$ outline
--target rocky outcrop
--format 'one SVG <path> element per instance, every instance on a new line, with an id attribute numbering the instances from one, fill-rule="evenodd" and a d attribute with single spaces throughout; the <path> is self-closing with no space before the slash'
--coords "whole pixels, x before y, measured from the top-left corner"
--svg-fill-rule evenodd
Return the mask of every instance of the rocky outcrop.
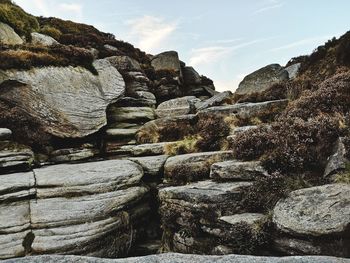
<path id="1" fill-rule="evenodd" d="M 55 39 L 49 36 L 35 32 L 34 32 L 30 34 L 32 39 L 31 42 L 34 46 L 35 45 L 50 46 L 60 44 Z"/>
<path id="2" fill-rule="evenodd" d="M 214 256 L 194 255 L 171 253 L 165 253 L 167 254 L 152 255 L 143 257 L 139 257 L 119 259 L 113 259 L 115 260 L 108 259 L 74 256 L 66 256 L 50 255 L 22 258 L 23 259 L 7 260 L 3 263 L 84 263 L 145 263 L 154 262 L 171 263 L 175 262 L 180 263 L 186 263 L 190 262 L 195 263 L 209 263 L 213 262 L 220 263 L 317 263 L 321 262 L 334 263 L 348 263 L 350 260 L 346 259 L 332 257 L 318 256 L 306 256 L 302 257 L 298 256 L 292 257 L 264 257 L 252 256 L 236 255 Z"/>
<path id="3" fill-rule="evenodd" d="M 267 89 L 274 84 L 282 82 L 288 80 L 290 74 L 284 68 L 277 64 L 271 64 L 260 69 L 246 76 L 243 80 L 239 85 L 238 89 L 236 90 L 236 94 L 248 94 L 256 92 L 261 92 Z"/>
<path id="4" fill-rule="evenodd" d="M 323 176 L 328 179 L 336 174 L 340 172 L 343 172 L 346 168 L 347 164 L 349 164 L 350 162 L 345 156 L 346 155 L 346 151 L 344 143 L 344 138 L 340 137 L 342 138 L 338 138 L 333 150 L 333 154 L 328 158 L 327 164 Z"/>
<path id="5" fill-rule="evenodd" d="M 297 76 L 299 72 L 301 65 L 301 63 L 297 63 L 293 64 L 285 68 L 285 69 L 288 73 L 289 80 L 290 79 L 295 79 Z"/>
<path id="6" fill-rule="evenodd" d="M 106 161 L 77 164 L 65 164 L 45 167 L 23 174 L 0 175 L 1 186 L 0 193 L 0 244 L 7 244 L 0 249 L 0 258 L 22 256 L 29 252 L 33 254 L 51 253 L 89 255 L 94 256 L 113 257 L 126 255 L 142 229 L 142 224 L 147 218 L 149 208 L 147 198 L 148 188 L 140 185 L 140 181 L 143 175 L 142 167 L 133 162 L 125 160 Z"/>
<path id="7" fill-rule="evenodd" d="M 237 213 L 242 211 L 241 204 L 241 200 L 245 189 L 252 183 L 242 182 L 218 183 L 208 180 L 182 186 L 168 187 L 164 188 L 159 191 L 160 204 L 160 212 L 162 217 L 163 239 L 163 247 L 169 251 L 185 253 L 214 254 L 218 246 L 223 245 L 230 248 L 229 236 L 231 235 L 227 228 L 217 226 L 221 223 L 219 218 Z"/>
<path id="8" fill-rule="evenodd" d="M 156 114 L 159 118 L 168 117 L 179 116 L 188 114 L 193 113 L 195 106 L 195 104 L 199 102 L 200 100 L 194 96 L 186 96 L 188 97 L 183 97 L 170 100 L 164 102 L 159 105 L 156 110 Z"/>
<path id="9" fill-rule="evenodd" d="M 7 45 L 20 45 L 24 43 L 24 42 L 18 34 L 8 25 L 0 22 L 0 43 Z"/>
<path id="10" fill-rule="evenodd" d="M 65 67 L 61 68 L 53 67 L 35 68 L 29 71 L 9 70 L 1 73 L 1 83 L 7 87 L 6 92 L 1 92 L 0 97 L 2 100 L 23 109 L 39 123 L 47 133 L 60 137 L 69 137 L 74 138 L 87 136 L 98 131 L 99 129 L 107 124 L 106 113 L 106 109 L 108 105 L 114 102 L 124 94 L 125 86 L 123 79 L 117 70 L 106 60 L 97 60 L 93 64 L 99 75 L 94 75 L 86 69 L 81 68 Z M 22 84 L 13 86 L 13 82 Z"/>

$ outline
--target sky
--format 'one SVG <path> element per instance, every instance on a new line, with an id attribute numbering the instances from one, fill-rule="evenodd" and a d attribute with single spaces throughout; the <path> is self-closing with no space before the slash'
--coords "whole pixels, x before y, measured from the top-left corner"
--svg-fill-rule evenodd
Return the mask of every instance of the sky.
<path id="1" fill-rule="evenodd" d="M 266 65 L 273 63 L 286 64 L 292 57 L 309 54 L 317 47 L 333 37 L 339 37 L 350 29 L 350 0 L 189 0 L 167 1 L 163 0 L 13 0 L 28 12 L 38 16 L 53 16 L 93 25 L 100 30 L 114 34 L 117 39 L 126 41 L 148 53 L 155 54 L 169 50 L 175 50 L 179 53 L 180 59 L 188 65 L 193 67 L 201 74 L 213 79 L 217 90 L 221 91 L 228 90 L 234 91 L 244 76 Z"/>

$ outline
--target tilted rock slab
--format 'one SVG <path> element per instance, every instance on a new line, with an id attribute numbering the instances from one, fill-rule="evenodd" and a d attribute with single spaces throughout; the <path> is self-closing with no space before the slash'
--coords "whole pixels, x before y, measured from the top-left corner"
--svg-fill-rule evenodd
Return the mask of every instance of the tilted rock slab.
<path id="1" fill-rule="evenodd" d="M 7 45 L 20 45 L 24 43 L 24 42 L 21 38 L 13 29 L 13 28 L 6 24 L 0 22 L 0 43 Z"/>
<path id="2" fill-rule="evenodd" d="M 147 219 L 147 214 L 150 209 L 145 199 L 149 190 L 139 184 L 143 173 L 142 168 L 135 163 L 127 160 L 112 160 L 77 164 L 64 164 L 35 169 L 34 172 L 0 175 L 0 258 L 8 258 L 26 255 L 30 250 L 30 254 L 43 254 L 47 253 L 87 255 L 94 256 L 115 257 L 127 254 L 143 221 Z"/>
<path id="3" fill-rule="evenodd" d="M 262 257 L 258 256 L 236 255 L 215 256 L 193 255 L 173 253 L 164 253 L 166 254 L 152 255 L 148 256 L 118 259 L 108 259 L 74 256 L 69 256 L 49 255 L 30 257 L 9 260 L 5 260 L 4 263 L 148 263 L 152 262 L 171 263 L 189 263 L 187 262 L 196 263 L 213 263 L 211 262 L 220 263 L 318 263 L 322 262 L 333 263 L 349 263 L 350 259 L 321 256 L 311 256 L 277 257 Z"/>
<path id="4" fill-rule="evenodd" d="M 114 102 L 124 94 L 125 90 L 125 84 L 121 75 L 106 59 L 96 60 L 93 64 L 99 75 L 95 75 L 86 69 L 81 67 L 52 67 L 36 68 L 26 71 L 14 70 L 0 71 L 0 82 L 6 86 L 5 90 L 0 89 L 0 98 L 23 109 L 40 123 L 44 128 L 47 133 L 60 137 L 70 137 L 75 138 L 87 136 L 97 131 L 107 123 L 106 116 L 106 109 L 108 105 Z M 13 82 L 24 84 L 22 85 L 13 85 Z"/>
<path id="5" fill-rule="evenodd" d="M 280 200 L 277 204 L 274 209 L 273 221 L 281 231 L 294 235 L 311 236 L 317 237 L 324 235 L 338 235 L 343 236 L 349 234 L 350 218 L 350 185 L 346 184 L 331 184 L 316 187 L 301 189 L 293 192 L 285 199 Z"/>
<path id="6" fill-rule="evenodd" d="M 289 74 L 287 70 L 286 70 L 278 64 L 272 64 L 264 67 L 246 76 L 240 84 L 238 88 L 235 93 L 238 94 L 248 94 L 256 92 L 262 92 L 270 87 L 274 84 L 279 83 L 285 81 L 289 79 Z"/>

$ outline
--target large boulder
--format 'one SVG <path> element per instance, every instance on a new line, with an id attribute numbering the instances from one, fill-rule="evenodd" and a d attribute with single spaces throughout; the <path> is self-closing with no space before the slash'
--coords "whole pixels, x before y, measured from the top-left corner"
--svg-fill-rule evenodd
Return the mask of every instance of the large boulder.
<path id="1" fill-rule="evenodd" d="M 10 45 L 20 45 L 24 43 L 24 42 L 18 34 L 8 25 L 1 22 L 0 23 L 0 42 L 1 44 Z"/>
<path id="2" fill-rule="evenodd" d="M 287 198 L 279 201 L 274 209 L 273 221 L 281 231 L 291 234 L 307 236 L 338 235 L 345 236 L 349 234 L 350 218 L 350 185 L 344 184 L 331 184 L 327 185 L 303 189 L 292 192 Z"/>
<path id="3" fill-rule="evenodd" d="M 248 94 L 257 92 L 261 92 L 267 89 L 274 84 L 282 82 L 288 80 L 290 74 L 285 69 L 278 64 L 271 64 L 260 69 L 246 76 L 243 80 L 239 85 L 238 89 L 236 90 L 236 94 Z"/>
<path id="4" fill-rule="evenodd" d="M 112 160 L 77 164 L 63 164 L 36 169 L 32 172 L 18 174 L 0 175 L 0 241 L 0 258 L 23 256 L 29 253 L 34 254 L 52 253 L 61 254 L 73 254 L 110 257 L 126 255 L 136 239 L 136 235 L 148 217 L 149 208 L 147 200 L 148 188 L 140 185 L 140 180 L 143 175 L 142 168 L 135 163 L 127 160 Z"/>
<path id="5" fill-rule="evenodd" d="M 196 103 L 200 101 L 200 100 L 193 96 L 185 96 L 187 97 L 183 97 L 169 100 L 162 103 L 157 107 L 156 111 L 156 115 L 160 118 L 166 117 L 179 116 L 189 114 L 193 112 L 195 107 L 194 106 Z"/>
<path id="6" fill-rule="evenodd" d="M 32 37 L 31 43 L 35 45 L 50 46 L 59 44 L 60 43 L 53 38 L 49 36 L 35 32 L 34 32 L 32 33 L 31 34 L 31 39 Z"/>
<path id="7" fill-rule="evenodd" d="M 93 64 L 99 75 L 93 74 L 85 68 L 77 67 L 53 67 L 35 68 L 27 71 L 9 70 L 0 72 L 0 99 L 9 102 L 9 107 L 13 105 L 23 110 L 38 122 L 48 134 L 60 137 L 81 138 L 96 132 L 107 123 L 106 116 L 106 109 L 108 105 L 116 101 L 124 94 L 125 86 L 123 79 L 119 72 L 106 60 L 96 60 Z"/>
<path id="8" fill-rule="evenodd" d="M 151 63 L 152 67 L 157 71 L 166 70 L 173 71 L 179 73 L 181 72 L 181 69 L 179 57 L 177 52 L 175 51 L 166 51 L 168 52 L 164 52 L 157 55 L 152 58 Z"/>
<path id="9" fill-rule="evenodd" d="M 201 84 L 201 77 L 196 70 L 192 67 L 183 67 L 182 70 L 184 81 L 185 85 L 197 85 Z"/>

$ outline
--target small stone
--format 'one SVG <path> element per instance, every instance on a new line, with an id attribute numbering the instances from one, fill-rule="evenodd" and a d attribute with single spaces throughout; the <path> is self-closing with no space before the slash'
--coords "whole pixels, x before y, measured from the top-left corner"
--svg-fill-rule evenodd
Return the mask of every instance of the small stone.
<path id="1" fill-rule="evenodd" d="M 32 38 L 31 43 L 35 45 L 50 46 L 60 44 L 55 39 L 49 36 L 35 32 L 32 32 L 31 35 Z"/>

